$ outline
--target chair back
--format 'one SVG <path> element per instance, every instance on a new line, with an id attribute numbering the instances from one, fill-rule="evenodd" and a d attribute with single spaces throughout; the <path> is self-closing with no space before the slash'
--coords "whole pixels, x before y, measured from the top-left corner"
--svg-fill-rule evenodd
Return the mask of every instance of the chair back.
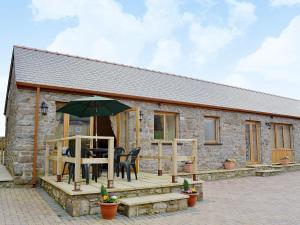
<path id="1" fill-rule="evenodd" d="M 127 157 L 127 161 L 131 163 L 129 164 L 135 164 L 135 162 L 138 156 L 141 149 L 139 146 L 138 148 L 132 149 Z"/>
<path id="2" fill-rule="evenodd" d="M 82 148 L 81 151 L 81 158 L 89 158 L 90 154 L 90 153 L 89 149 L 85 148 Z M 76 148 L 70 147 L 66 150 L 66 155 L 68 156 L 75 157 L 75 149 Z"/>
<path id="3" fill-rule="evenodd" d="M 115 148 L 114 155 L 114 161 L 116 162 L 120 162 L 120 156 L 125 152 L 124 148 L 120 147 L 116 147 L 118 148 Z"/>

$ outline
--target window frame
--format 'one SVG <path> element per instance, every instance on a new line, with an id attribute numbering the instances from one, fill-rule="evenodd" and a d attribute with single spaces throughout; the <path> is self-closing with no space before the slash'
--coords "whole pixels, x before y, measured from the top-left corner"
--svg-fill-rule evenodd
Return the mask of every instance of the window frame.
<path id="1" fill-rule="evenodd" d="M 153 129 L 153 140 L 158 141 L 173 141 L 171 140 L 166 139 L 166 125 L 167 125 L 166 121 L 166 117 L 167 115 L 171 115 L 175 116 L 175 138 L 178 138 L 179 136 L 179 113 L 175 112 L 156 111 L 155 111 L 154 110 L 153 120 L 156 115 L 163 116 L 163 122 L 164 120 L 163 129 L 163 139 L 156 139 L 155 136 L 155 129 Z M 155 125 L 155 121 L 153 121 L 153 128 Z"/>
<path id="2" fill-rule="evenodd" d="M 204 116 L 204 144 L 220 144 L 220 117 L 216 116 Z M 205 120 L 208 119 L 213 119 L 214 121 L 215 127 L 215 131 L 214 131 L 216 139 L 214 140 L 206 140 L 205 137 Z"/>
<path id="3" fill-rule="evenodd" d="M 274 123 L 274 149 L 279 150 L 293 150 L 293 128 L 292 124 L 276 123 Z M 278 147 L 278 131 L 279 127 L 282 127 L 282 143 L 283 147 Z M 285 146 L 286 136 L 286 127 L 288 127 L 289 132 L 289 136 L 290 148 L 286 148 Z"/>
<path id="4" fill-rule="evenodd" d="M 70 115 L 66 113 L 62 113 L 63 115 L 63 138 L 65 138 L 69 137 L 70 118 Z M 94 116 L 90 117 L 89 134 L 91 136 L 93 136 L 94 128 Z M 56 106 L 64 104 L 62 105 L 64 105 L 68 103 L 69 102 L 59 101 L 55 101 L 55 103 L 56 111 L 62 107 L 64 106 L 58 107 Z M 63 143 L 63 147 L 69 147 L 69 140 L 64 140 Z M 91 138 L 90 142 L 90 146 L 93 147 L 93 141 Z"/>

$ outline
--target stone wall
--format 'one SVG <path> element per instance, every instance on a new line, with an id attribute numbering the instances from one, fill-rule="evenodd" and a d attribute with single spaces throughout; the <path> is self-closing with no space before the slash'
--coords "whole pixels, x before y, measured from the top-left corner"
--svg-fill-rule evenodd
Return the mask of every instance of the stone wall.
<path id="1" fill-rule="evenodd" d="M 142 150 L 141 154 L 146 155 L 156 155 L 158 146 L 152 143 L 154 134 L 154 112 L 158 111 L 175 112 L 179 114 L 179 134 L 180 138 L 198 138 L 198 146 L 199 170 L 222 168 L 225 158 L 232 158 L 236 159 L 239 167 L 243 167 L 246 165 L 245 150 L 245 120 L 259 121 L 261 124 L 261 153 L 262 163 L 271 164 L 271 151 L 273 139 L 272 130 L 265 125 L 266 122 L 276 123 L 277 122 L 293 124 L 295 158 L 298 163 L 300 159 L 300 139 L 296 138 L 300 135 L 300 120 L 289 119 L 252 114 L 215 110 L 211 110 L 200 108 L 193 108 L 171 105 L 122 100 L 122 102 L 133 107 L 139 106 L 144 115 L 141 125 L 141 144 Z M 8 109 L 7 137 L 8 141 L 8 153 L 6 158 L 8 166 L 14 177 L 17 183 L 26 183 L 31 181 L 32 169 L 33 143 L 34 123 L 35 91 L 19 89 L 15 90 L 11 87 Z M 82 97 L 84 96 L 59 93 L 53 93 L 41 91 L 41 96 L 40 101 L 46 101 L 49 107 L 48 115 L 43 116 L 39 112 L 38 145 L 38 157 L 37 166 L 38 174 L 43 174 L 44 169 L 45 145 L 45 139 L 53 137 L 57 125 L 56 120 L 56 101 L 65 102 Z M 204 116 L 218 116 L 220 119 L 220 143 L 216 145 L 204 145 Z M 141 161 L 141 169 L 147 171 L 157 171 L 157 163 L 154 161 Z M 189 145 L 179 145 L 177 154 L 186 155 L 190 154 L 191 149 Z M 163 145 L 164 154 L 171 155 L 171 145 Z M 170 161 L 164 161 L 163 167 L 166 171 L 170 170 Z M 130 124 L 130 137 L 134 138 L 135 126 Z"/>
<path id="2" fill-rule="evenodd" d="M 12 71 L 10 85 L 7 95 L 8 99 L 7 98 L 6 113 L 6 127 L 5 134 L 7 143 L 5 157 L 4 161 L 6 166 L 11 173 L 12 175 L 14 172 L 14 164 L 17 160 L 16 158 L 15 151 L 17 143 L 18 138 L 16 134 L 16 117 L 17 105 L 16 103 L 17 99 L 16 94 L 17 90 L 16 88 L 15 77 L 14 68 L 13 66 Z"/>

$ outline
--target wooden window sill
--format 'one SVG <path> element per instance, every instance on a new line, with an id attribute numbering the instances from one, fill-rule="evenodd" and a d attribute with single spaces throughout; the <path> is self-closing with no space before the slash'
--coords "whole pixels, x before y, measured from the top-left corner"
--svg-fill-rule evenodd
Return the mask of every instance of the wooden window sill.
<path id="1" fill-rule="evenodd" d="M 172 145 L 172 141 L 157 140 L 154 141 L 153 142 L 152 140 L 151 145 L 158 145 L 159 142 L 162 141 L 162 145 Z M 177 144 L 179 145 L 183 145 L 183 143 L 178 142 Z"/>
<path id="2" fill-rule="evenodd" d="M 208 143 L 204 143 L 204 145 L 223 145 L 223 143 L 217 142 L 206 142 Z"/>

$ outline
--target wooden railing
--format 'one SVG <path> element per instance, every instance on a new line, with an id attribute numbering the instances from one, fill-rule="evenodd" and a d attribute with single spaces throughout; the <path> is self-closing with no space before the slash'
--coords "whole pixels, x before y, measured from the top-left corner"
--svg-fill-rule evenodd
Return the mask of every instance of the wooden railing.
<path id="1" fill-rule="evenodd" d="M 198 168 L 198 163 L 197 144 L 197 139 L 174 139 L 172 143 L 172 183 L 176 183 L 177 182 L 176 179 L 178 173 L 177 162 L 180 161 L 192 161 L 193 165 L 193 172 L 192 172 L 194 182 L 196 179 L 196 175 Z M 177 150 L 178 142 L 188 142 L 192 143 L 192 152 L 191 156 L 178 156 L 177 154 Z"/>
<path id="2" fill-rule="evenodd" d="M 74 190 L 80 190 L 81 166 L 81 164 L 108 164 L 108 171 L 107 188 L 113 188 L 114 166 L 114 137 L 100 136 L 72 136 L 74 137 L 60 138 L 62 139 L 46 140 L 46 151 L 45 172 L 45 176 L 49 176 L 49 167 L 50 161 L 56 161 L 57 170 L 57 182 L 61 182 L 62 168 L 62 163 L 64 162 L 75 163 L 74 186 Z M 96 140 L 108 140 L 108 158 L 81 158 L 81 139 Z M 63 142 L 71 140 L 75 140 L 75 157 L 63 156 L 62 153 Z M 56 143 L 57 149 L 57 156 L 50 156 L 50 145 L 55 145 Z"/>
<path id="3" fill-rule="evenodd" d="M 193 180 L 196 180 L 196 176 L 198 168 L 198 164 L 197 143 L 197 139 L 173 139 L 173 141 L 158 141 L 154 142 L 157 143 L 158 147 L 158 151 L 156 156 L 142 155 L 141 158 L 143 160 L 157 160 L 158 164 L 158 176 L 161 176 L 163 172 L 162 161 L 163 160 L 171 160 L 171 164 L 172 182 L 175 183 L 178 172 L 177 163 L 179 161 L 192 161 L 193 165 L 193 170 L 192 172 L 193 176 Z M 192 145 L 192 151 L 191 156 L 180 156 L 176 153 L 178 153 L 177 149 L 178 143 L 191 143 Z M 162 154 L 162 148 L 163 144 L 172 144 L 172 156 L 167 156 Z"/>
<path id="4" fill-rule="evenodd" d="M 158 150 L 157 155 L 141 155 L 140 158 L 142 160 L 157 160 L 157 167 L 158 167 L 157 171 L 158 176 L 162 176 L 163 172 L 163 168 L 162 163 L 163 160 L 170 160 L 173 158 L 170 156 L 163 155 L 163 153 L 162 148 L 163 144 L 172 144 L 172 141 L 166 141 L 158 140 L 160 141 L 151 142 L 158 145 Z"/>

